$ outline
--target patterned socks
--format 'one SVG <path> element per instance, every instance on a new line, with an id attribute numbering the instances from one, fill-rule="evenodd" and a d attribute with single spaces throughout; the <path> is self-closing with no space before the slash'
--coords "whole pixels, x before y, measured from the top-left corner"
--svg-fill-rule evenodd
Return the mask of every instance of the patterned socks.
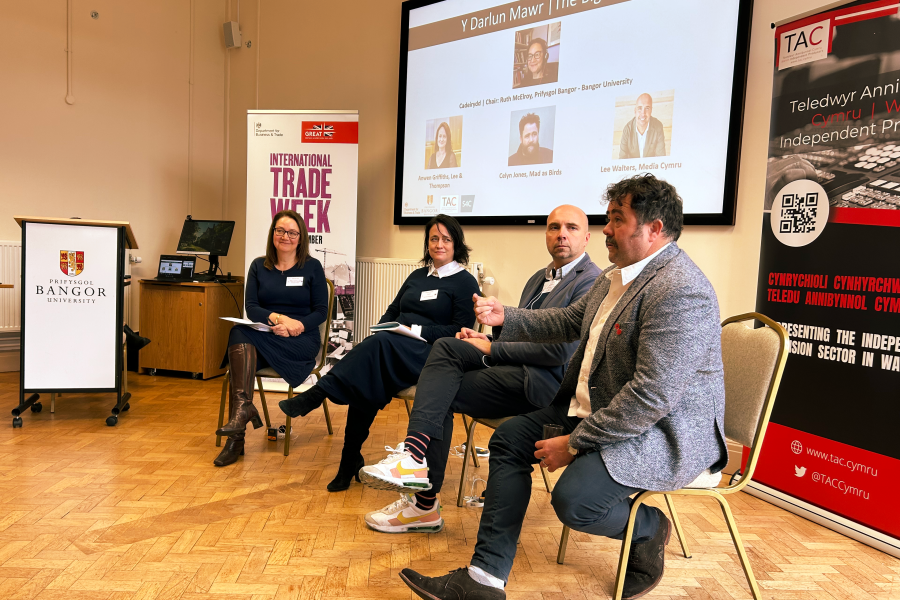
<path id="1" fill-rule="evenodd" d="M 428 511 L 434 508 L 436 501 L 436 495 L 432 494 L 428 493 L 415 493 L 415 503 L 417 508 L 424 511 Z"/>
<path id="2" fill-rule="evenodd" d="M 424 457 L 431 437 L 419 432 L 408 432 L 404 445 L 405 450 L 410 453 L 412 458 L 417 462 L 421 464 L 425 461 Z M 417 493 L 415 497 L 416 508 L 425 511 L 432 510 L 436 502 L 436 495 L 432 493 Z"/>
<path id="3" fill-rule="evenodd" d="M 431 437 L 419 432 L 408 432 L 406 439 L 404 441 L 404 447 L 406 451 L 410 453 L 413 459 L 420 464 L 424 462 L 424 457 Z"/>

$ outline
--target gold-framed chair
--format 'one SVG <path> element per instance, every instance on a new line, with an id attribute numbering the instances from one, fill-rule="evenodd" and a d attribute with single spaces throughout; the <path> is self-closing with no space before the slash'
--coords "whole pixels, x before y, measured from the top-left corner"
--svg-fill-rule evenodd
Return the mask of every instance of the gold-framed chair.
<path id="1" fill-rule="evenodd" d="M 620 555 L 613 599 L 621 600 L 636 514 L 640 505 L 654 495 L 664 495 L 685 557 L 691 557 L 672 499 L 673 495 L 714 497 L 719 503 L 754 599 L 761 600 L 762 596 L 754 576 L 726 496 L 739 492 L 751 481 L 759 456 L 785 365 L 789 340 L 786 330 L 776 322 L 762 314 L 751 312 L 728 318 L 722 324 L 722 348 L 725 384 L 725 432 L 727 437 L 750 448 L 749 458 L 739 481 L 723 487 L 688 487 L 668 492 L 645 491 L 636 496 L 632 505 Z M 755 329 L 745 326 L 744 321 L 760 321 L 765 326 Z"/>
<path id="2" fill-rule="evenodd" d="M 320 336 L 322 341 L 316 363 L 311 372 L 321 379 L 321 370 L 325 366 L 328 348 L 329 335 L 334 307 L 335 294 L 334 283 L 326 278 L 328 289 L 328 307 L 326 320 L 319 327 Z M 272 368 L 263 368 L 256 371 L 256 381 L 262 406 L 267 429 L 271 427 L 268 409 L 263 384 L 261 377 L 280 378 L 279 374 Z M 230 368 L 225 373 L 223 382 L 218 424 L 218 429 L 223 426 L 230 382 L 229 376 Z M 288 456 L 290 448 L 291 422 L 291 417 L 286 416 L 284 445 L 284 456 Z M 333 431 L 327 399 L 322 403 L 329 435 L 333 435 Z M 294 393 L 294 387 L 288 386 L 287 399 L 293 398 Z M 302 385 L 296 389 L 302 392 L 312 386 Z M 216 436 L 216 447 L 221 446 L 221 436 Z"/>

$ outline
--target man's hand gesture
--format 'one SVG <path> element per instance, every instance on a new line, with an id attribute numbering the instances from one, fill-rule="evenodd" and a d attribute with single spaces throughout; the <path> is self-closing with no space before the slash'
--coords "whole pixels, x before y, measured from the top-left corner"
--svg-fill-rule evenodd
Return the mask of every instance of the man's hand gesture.
<path id="1" fill-rule="evenodd" d="M 494 326 L 501 326 L 504 321 L 504 308 L 501 302 L 495 297 L 492 296 L 485 298 L 473 293 L 473 299 L 477 321 L 485 325 Z"/>
<path id="2" fill-rule="evenodd" d="M 468 328 L 462 328 L 462 330 L 456 334 L 456 338 L 471 344 L 484 354 L 490 356 L 491 354 L 491 342 L 487 335 Z"/>

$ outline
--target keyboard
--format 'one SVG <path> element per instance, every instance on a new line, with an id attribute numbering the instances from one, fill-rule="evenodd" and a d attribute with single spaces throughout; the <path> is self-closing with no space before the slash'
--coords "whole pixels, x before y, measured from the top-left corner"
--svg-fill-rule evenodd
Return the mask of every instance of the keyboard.
<path id="1" fill-rule="evenodd" d="M 803 153 L 795 155 L 809 162 L 816 170 L 819 182 L 828 194 L 830 206 L 896 210 L 900 208 L 900 144 L 883 142 L 874 144 L 842 148 L 814 153 Z"/>

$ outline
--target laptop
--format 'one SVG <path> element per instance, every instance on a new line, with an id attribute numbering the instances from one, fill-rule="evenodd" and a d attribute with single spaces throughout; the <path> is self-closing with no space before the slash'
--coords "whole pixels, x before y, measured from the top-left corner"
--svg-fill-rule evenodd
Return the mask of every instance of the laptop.
<path id="1" fill-rule="evenodd" d="M 194 256 L 176 255 L 161 255 L 159 265 L 158 274 L 155 281 L 170 281 L 175 282 L 186 281 L 190 281 L 194 278 L 195 263 L 196 259 Z"/>

